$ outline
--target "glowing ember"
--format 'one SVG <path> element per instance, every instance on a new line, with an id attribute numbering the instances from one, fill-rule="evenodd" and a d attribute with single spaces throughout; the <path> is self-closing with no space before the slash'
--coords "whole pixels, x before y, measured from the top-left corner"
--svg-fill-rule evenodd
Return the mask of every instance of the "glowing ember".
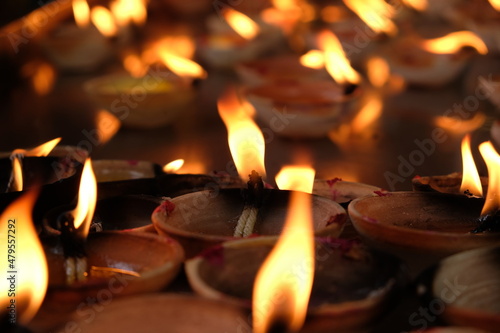
<path id="1" fill-rule="evenodd" d="M 318 50 L 311 50 L 306 53 L 300 57 L 300 62 L 303 66 L 316 69 L 320 69 L 324 67 L 325 65 L 325 60 L 323 52 L 322 52 Z"/>
<path id="2" fill-rule="evenodd" d="M 299 166 L 284 166 L 276 176 L 275 179 L 277 185 L 280 190 L 291 190 L 300 191 L 308 193 L 312 193 L 312 189 L 314 181 L 315 171 L 311 167 Z"/>
<path id="3" fill-rule="evenodd" d="M 178 160 L 174 160 L 164 165 L 163 170 L 164 172 L 169 173 L 175 173 L 180 169 L 181 169 L 184 164 L 184 159 L 176 159 Z"/>
<path id="4" fill-rule="evenodd" d="M 461 193 L 467 192 L 473 195 L 482 196 L 482 187 L 481 182 L 472 154 L 470 144 L 471 139 L 468 133 L 462 140 L 461 148 L 463 168 L 463 172 L 462 181 L 460 189 Z"/>
<path id="5" fill-rule="evenodd" d="M 359 84 L 361 81 L 361 77 L 351 66 L 349 61 L 346 56 L 341 44 L 337 37 L 330 31 L 324 30 L 318 35 L 318 40 L 320 47 L 324 52 L 325 62 L 325 67 L 334 80 L 341 84 L 351 83 L 352 84 Z"/>
<path id="6" fill-rule="evenodd" d="M 116 35 L 118 31 L 113 16 L 109 10 L 104 7 L 100 6 L 92 7 L 91 14 L 91 21 L 97 28 L 101 33 L 103 35 L 107 37 L 112 37 Z"/>
<path id="7" fill-rule="evenodd" d="M 369 59 L 367 63 L 367 75 L 369 80 L 373 86 L 378 88 L 383 87 L 387 83 L 389 79 L 391 74 L 390 72 L 390 68 L 386 60 L 380 57 L 373 56 Z"/>
<path id="8" fill-rule="evenodd" d="M 165 50 L 161 50 L 160 55 L 159 53 L 161 59 L 168 68 L 177 75 L 181 77 L 200 78 L 205 78 L 207 75 L 206 71 L 197 63 L 189 59 L 178 56 Z"/>
<path id="9" fill-rule="evenodd" d="M 305 192 L 295 191 L 291 193 L 287 217 L 282 234 L 257 274 L 253 292 L 253 302 L 252 307 L 254 332 L 259 333 L 271 332 L 274 326 L 287 327 L 282 331 L 293 332 L 298 331 L 304 323 L 313 282 L 314 272 L 314 259 L 315 255 L 312 222 L 312 205 L 310 196 Z M 314 171 L 309 170 L 307 180 L 303 179 L 302 171 L 296 175 L 297 179 L 289 182 L 299 189 L 309 189 L 313 187 L 311 181 L 314 177 Z"/>
<path id="10" fill-rule="evenodd" d="M 403 3 L 409 7 L 419 11 L 425 11 L 428 7 L 428 1 L 426 0 L 402 0 Z"/>
<path id="11" fill-rule="evenodd" d="M 74 228 L 85 237 L 87 237 L 94 212 L 97 199 L 97 182 L 92 167 L 91 159 L 87 158 L 84 165 L 81 178 L 79 190 L 77 207 L 72 212 L 74 219 Z"/>
<path id="12" fill-rule="evenodd" d="M 481 54 L 487 54 L 488 50 L 486 45 L 481 38 L 472 32 L 468 31 L 457 31 L 449 34 L 443 37 L 438 38 L 429 40 L 425 40 L 423 43 L 423 48 L 430 52 L 440 54 L 453 54 L 457 52 L 464 47 L 469 46 L 474 48 Z"/>
<path id="13" fill-rule="evenodd" d="M 90 21 L 90 9 L 88 4 L 86 0 L 73 0 L 72 5 L 75 21 L 78 27 L 83 28 L 87 27 L 89 25 Z"/>
<path id="14" fill-rule="evenodd" d="M 259 26 L 251 19 L 247 16 L 235 10 L 227 8 L 222 12 L 227 22 L 235 32 L 245 39 L 250 40 L 254 39 L 258 34 L 260 30 Z"/>
<path id="15" fill-rule="evenodd" d="M 96 122 L 96 126 L 98 133 L 99 142 L 102 144 L 106 143 L 117 133 L 121 126 L 120 120 L 112 113 L 105 110 L 99 110 L 96 115 L 95 122 Z"/>
<path id="16" fill-rule="evenodd" d="M 383 0 L 372 0 L 368 1 L 364 0 L 344 0 L 345 5 L 354 12 L 374 31 L 378 33 L 385 33 L 391 36 L 395 35 L 397 32 L 397 28 L 391 19 L 394 17 L 395 11 L 392 6 Z"/>
<path id="17" fill-rule="evenodd" d="M 494 147 L 490 141 L 481 143 L 479 146 L 479 149 L 482 156 L 486 163 L 488 171 L 488 190 L 486 195 L 485 202 L 481 214 L 481 216 L 494 213 L 500 208 L 500 192 L 499 194 L 500 186 L 500 155 L 496 151 Z"/>
<path id="18" fill-rule="evenodd" d="M 239 174 L 242 179 L 247 180 L 253 169 L 262 177 L 265 175 L 264 159 L 265 151 L 265 143 L 263 134 L 255 123 L 248 114 L 244 106 L 240 101 L 234 89 L 230 88 L 224 94 L 218 101 L 218 106 L 219 114 L 226 126 L 228 131 L 228 142 L 232 156 Z"/>
<path id="19" fill-rule="evenodd" d="M 0 243 L 4 246 L 0 246 L 0 254 L 2 258 L 0 266 L 5 275 L 0 280 L 0 304 L 3 314 L 7 308 L 10 321 L 26 324 L 32 319 L 41 305 L 45 295 L 48 283 L 48 269 L 45 254 L 37 235 L 32 218 L 32 212 L 37 196 L 37 191 L 29 191 L 7 207 L 0 217 Z M 9 308 L 12 304 L 16 304 L 12 313 Z"/>

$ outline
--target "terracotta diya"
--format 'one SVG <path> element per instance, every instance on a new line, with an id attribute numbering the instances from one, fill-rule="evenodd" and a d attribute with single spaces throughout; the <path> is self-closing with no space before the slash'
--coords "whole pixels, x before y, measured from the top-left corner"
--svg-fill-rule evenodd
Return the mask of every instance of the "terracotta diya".
<path id="1" fill-rule="evenodd" d="M 403 274 L 401 263 L 394 257 L 381 253 L 369 251 L 358 242 L 333 239 L 324 239 L 316 238 L 315 257 L 316 266 L 312 291 L 307 312 L 307 319 L 301 332 L 350 331 L 362 331 L 386 309 L 389 297 L 402 281 Z M 277 237 L 261 237 L 234 241 L 208 249 L 198 256 L 186 262 L 186 272 L 192 288 L 202 296 L 242 306 L 250 307 L 254 282 L 257 272 L 275 244 Z"/>
<path id="2" fill-rule="evenodd" d="M 385 191 L 381 188 L 367 184 L 345 181 L 339 178 L 334 178 L 330 179 L 315 179 L 314 181 L 312 193 L 324 197 L 328 198 L 338 203 L 346 205 L 351 201 L 360 197 L 369 196 L 376 196 L 384 193 Z"/>
<path id="3" fill-rule="evenodd" d="M 136 331 L 152 333 L 162 329 L 174 333 L 184 333 L 205 332 L 209 333 L 232 332 L 250 332 L 251 330 L 247 322 L 247 312 L 239 308 L 224 303 L 192 296 L 176 294 L 151 294 L 117 300 L 108 305 L 91 321 L 76 314 L 72 317 L 76 322 L 76 326 L 83 332 L 104 333 L 112 331 Z"/>
<path id="4" fill-rule="evenodd" d="M 489 332 L 496 332 L 500 323 L 500 297 L 498 291 L 500 287 L 499 271 L 500 247 L 489 247 L 471 250 L 459 253 L 444 259 L 423 274 L 419 283 L 419 290 L 424 302 L 433 302 L 437 304 L 434 308 L 440 308 L 439 315 L 448 323 L 452 325 L 472 327 Z"/>
<path id="5" fill-rule="evenodd" d="M 187 257 L 191 257 L 199 253 L 203 249 L 235 238 L 235 228 L 245 206 L 245 200 L 240 189 L 224 189 L 217 191 L 202 191 L 186 194 L 166 201 L 153 212 L 152 217 L 153 223 L 158 233 L 171 237 L 179 241 L 187 252 Z M 265 189 L 263 193 L 263 202 L 259 210 L 257 221 L 249 235 L 277 235 L 281 232 L 285 219 L 287 205 L 290 192 L 270 189 Z M 337 203 L 322 197 L 312 196 L 313 204 L 313 210 L 314 228 L 316 235 L 337 237 L 340 233 L 347 218 L 345 210 Z"/>

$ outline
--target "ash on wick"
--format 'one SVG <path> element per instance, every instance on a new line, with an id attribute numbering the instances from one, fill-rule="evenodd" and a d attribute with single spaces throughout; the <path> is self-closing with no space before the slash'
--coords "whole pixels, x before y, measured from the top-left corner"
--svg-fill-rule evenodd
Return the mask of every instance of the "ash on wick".
<path id="1" fill-rule="evenodd" d="M 81 282 L 85 281 L 88 275 L 88 269 L 87 258 L 85 250 L 85 239 L 74 226 L 74 218 L 70 212 L 67 212 L 58 217 L 61 228 L 61 238 L 65 259 L 65 263 L 66 283 L 69 285 L 77 282 Z"/>
<path id="2" fill-rule="evenodd" d="M 255 170 L 252 170 L 247 183 L 246 196 L 243 210 L 238 220 L 233 237 L 247 237 L 252 234 L 258 217 L 259 209 L 262 204 L 264 185 L 262 178 Z"/>

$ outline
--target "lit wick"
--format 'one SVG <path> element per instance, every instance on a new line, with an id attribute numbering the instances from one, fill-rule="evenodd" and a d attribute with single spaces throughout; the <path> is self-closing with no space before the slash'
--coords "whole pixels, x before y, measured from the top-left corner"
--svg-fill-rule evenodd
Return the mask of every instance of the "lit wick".
<path id="1" fill-rule="evenodd" d="M 23 190 L 23 186 L 22 163 L 22 158 L 24 158 L 24 154 L 16 154 L 12 153 L 10 157 L 12 166 L 12 168 L 8 184 L 7 185 L 6 192 L 15 192 Z"/>
<path id="2" fill-rule="evenodd" d="M 238 220 L 236 228 L 235 227 L 234 237 L 248 237 L 253 233 L 254 227 L 258 217 L 259 209 L 262 204 L 264 185 L 261 176 L 254 170 L 252 170 L 247 183 L 247 189 L 245 193 L 246 195 L 244 208 Z"/>
<path id="3" fill-rule="evenodd" d="M 85 281 L 88 274 L 88 270 L 87 259 L 85 249 L 85 236 L 78 232 L 74 225 L 74 218 L 71 212 L 65 212 L 58 217 L 58 222 L 61 233 L 61 239 L 65 260 L 66 283 L 69 285 L 76 281 L 80 282 Z"/>

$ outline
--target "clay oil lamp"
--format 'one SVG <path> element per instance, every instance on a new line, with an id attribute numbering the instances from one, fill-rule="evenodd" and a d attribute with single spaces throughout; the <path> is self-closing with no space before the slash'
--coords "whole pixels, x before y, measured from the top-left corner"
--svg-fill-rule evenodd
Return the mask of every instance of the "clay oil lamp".
<path id="1" fill-rule="evenodd" d="M 62 213 L 57 218 L 57 229 L 46 230 L 50 235 L 42 237 L 49 266 L 49 286 L 44 311 L 73 311 L 74 307 L 88 298 L 99 298 L 103 290 L 107 290 L 107 297 L 115 297 L 137 293 L 156 291 L 165 287 L 177 275 L 184 257 L 183 251 L 178 243 L 167 237 L 163 237 L 150 233 L 107 231 L 89 233 L 89 228 L 94 214 L 97 187 L 89 158 L 84 167 L 76 208 Z"/>
<path id="2" fill-rule="evenodd" d="M 340 240 L 332 238 L 313 238 L 312 217 L 313 204 L 310 196 L 301 191 L 292 191 L 286 220 L 281 237 L 260 237 L 231 241 L 209 249 L 186 262 L 186 272 L 192 288 L 202 296 L 241 306 L 252 307 L 254 332 L 294 332 L 361 331 L 384 311 L 388 298 L 400 281 L 402 266 L 398 260 L 388 255 L 367 251 L 359 242 Z M 310 192 L 313 178 L 301 169 L 300 173 L 291 179 L 292 187 L 304 191 L 308 180 Z"/>
<path id="3" fill-rule="evenodd" d="M 83 163 L 87 155 L 86 151 L 71 146 L 63 146 L 53 149 L 62 138 L 57 138 L 31 149 L 16 149 L 12 152 L 0 154 L 1 184 L 2 192 L 7 192 L 0 194 L 0 210 L 4 209 L 14 200 L 31 187 L 42 185 L 40 197 L 35 206 L 34 216 L 36 221 L 41 221 L 42 216 L 48 211 L 57 206 L 70 203 L 78 191 L 78 185 Z"/>
<path id="4" fill-rule="evenodd" d="M 402 77 L 408 85 L 432 88 L 447 85 L 454 79 L 461 74 L 470 57 L 469 53 L 462 49 L 465 47 L 471 47 L 475 49 L 481 54 L 487 54 L 488 50 L 483 41 L 476 35 L 469 31 L 457 31 L 439 38 L 431 39 L 424 39 L 415 35 L 409 35 L 395 39 L 386 45 L 382 51 L 383 56 L 387 60 L 392 72 Z"/>
<path id="5" fill-rule="evenodd" d="M 367 196 L 375 196 L 385 192 L 382 188 L 371 185 L 356 182 L 346 181 L 339 178 L 335 178 L 331 179 L 316 179 L 314 182 L 312 193 L 321 196 L 328 198 L 340 204 L 346 205 L 351 201 L 357 198 Z"/>
<path id="6" fill-rule="evenodd" d="M 152 215 L 153 222 L 158 232 L 179 240 L 190 257 L 195 255 L 205 248 L 228 240 L 255 235 L 276 235 L 280 233 L 283 226 L 286 207 L 290 192 L 266 188 L 262 180 L 265 174 L 264 159 L 264 138 L 258 127 L 251 119 L 238 99 L 234 90 L 229 89 L 219 101 L 219 112 L 228 129 L 228 139 L 231 152 L 241 178 L 248 180 L 246 189 L 214 189 L 186 194 L 165 202 Z M 338 204 L 328 199 L 314 196 L 314 223 L 316 234 L 337 236 L 341 231 L 346 217 L 344 209 Z"/>
<path id="7" fill-rule="evenodd" d="M 435 191 L 443 193 L 458 194 L 465 194 L 478 196 L 482 196 L 483 192 L 483 188 L 487 189 L 488 182 L 488 178 L 479 176 L 473 157 L 471 150 L 471 139 L 469 134 L 464 136 L 461 145 L 461 149 L 463 173 L 456 172 L 447 175 L 425 176 L 418 176 L 411 180 L 414 191 Z"/>
<path id="8" fill-rule="evenodd" d="M 193 105 L 196 94 L 195 81 L 206 77 L 206 71 L 194 61 L 160 48 L 158 57 L 172 73 L 157 63 L 144 73 L 115 73 L 89 80 L 84 84 L 84 88 L 88 95 L 99 107 L 107 109 L 111 104 L 116 106 L 116 116 L 121 120 L 124 127 L 140 129 L 147 129 L 165 126 L 173 122 L 180 112 Z"/>
<path id="9" fill-rule="evenodd" d="M 418 288 L 423 301 L 427 304 L 435 303 L 434 309 L 439 308 L 439 316 L 447 323 L 451 325 L 474 328 L 480 332 L 496 332 L 500 323 L 500 297 L 498 291 L 500 285 L 498 264 L 500 257 L 500 247 L 486 247 L 462 252 L 443 259 L 436 265 L 426 271 L 420 278 Z"/>
<path id="10" fill-rule="evenodd" d="M 223 68 L 229 68 L 238 63 L 252 60 L 257 58 L 264 54 L 269 53 L 284 45 L 284 39 L 280 29 L 272 25 L 266 23 L 259 18 L 254 19 L 228 6 L 217 11 L 217 15 L 213 15 L 208 18 L 206 23 L 208 31 L 207 35 L 203 36 L 199 39 L 197 49 L 198 57 L 210 67 Z"/>
<path id="11" fill-rule="evenodd" d="M 96 6 L 91 10 L 86 0 L 73 0 L 74 21 L 64 23 L 60 25 L 48 34 L 42 41 L 42 45 L 48 58 L 61 70 L 75 72 L 86 72 L 95 70 L 111 59 L 114 54 L 114 49 L 118 40 L 118 28 L 110 11 L 102 6 Z"/>
<path id="12" fill-rule="evenodd" d="M 42 246 L 35 230 L 32 214 L 35 202 L 40 190 L 32 188 L 17 199 L 2 212 L 0 225 L 1 229 L 0 238 L 2 245 L 0 252 L 3 258 L 1 266 L 4 277 L 0 285 L 0 303 L 1 307 L 0 314 L 0 327 L 3 332 L 26 332 L 21 326 L 27 327 L 42 304 L 47 288 L 48 280 L 47 263 Z"/>
<path id="13" fill-rule="evenodd" d="M 333 34 L 328 31 L 324 31 L 319 35 L 324 54 L 324 64 L 329 74 L 336 80 L 298 80 L 286 82 L 271 82 L 247 89 L 245 93 L 245 98 L 255 109 L 256 117 L 267 126 L 274 129 L 276 134 L 288 137 L 303 138 L 318 138 L 326 136 L 328 132 L 343 122 L 347 121 L 352 114 L 357 110 L 362 91 L 360 87 L 361 77 L 350 65 L 338 40 Z M 286 124 L 276 124 L 277 113 L 286 115 Z"/>
<path id="14" fill-rule="evenodd" d="M 104 307 L 91 322 L 77 313 L 73 315 L 75 326 L 82 332 L 103 333 L 113 331 L 129 331 L 156 332 L 163 328 L 172 333 L 201 332 L 213 333 L 228 332 L 252 332 L 247 320 L 248 312 L 240 308 L 225 303 L 193 296 L 170 293 L 161 294 L 157 293 L 124 298 L 115 300 Z M 92 310 L 91 305 L 89 305 L 86 309 Z"/>
<path id="15" fill-rule="evenodd" d="M 498 174 L 500 158 L 489 141 L 480 145 L 480 151 L 487 164 L 489 175 L 489 182 L 487 194 L 485 199 L 471 195 L 425 192 L 393 192 L 377 197 L 367 197 L 354 200 L 348 207 L 348 211 L 355 228 L 366 241 L 376 247 L 398 255 L 407 260 L 416 273 L 445 256 L 469 249 L 495 245 L 500 243 L 500 235 L 498 231 L 498 210 L 500 206 L 497 201 L 498 181 Z"/>

